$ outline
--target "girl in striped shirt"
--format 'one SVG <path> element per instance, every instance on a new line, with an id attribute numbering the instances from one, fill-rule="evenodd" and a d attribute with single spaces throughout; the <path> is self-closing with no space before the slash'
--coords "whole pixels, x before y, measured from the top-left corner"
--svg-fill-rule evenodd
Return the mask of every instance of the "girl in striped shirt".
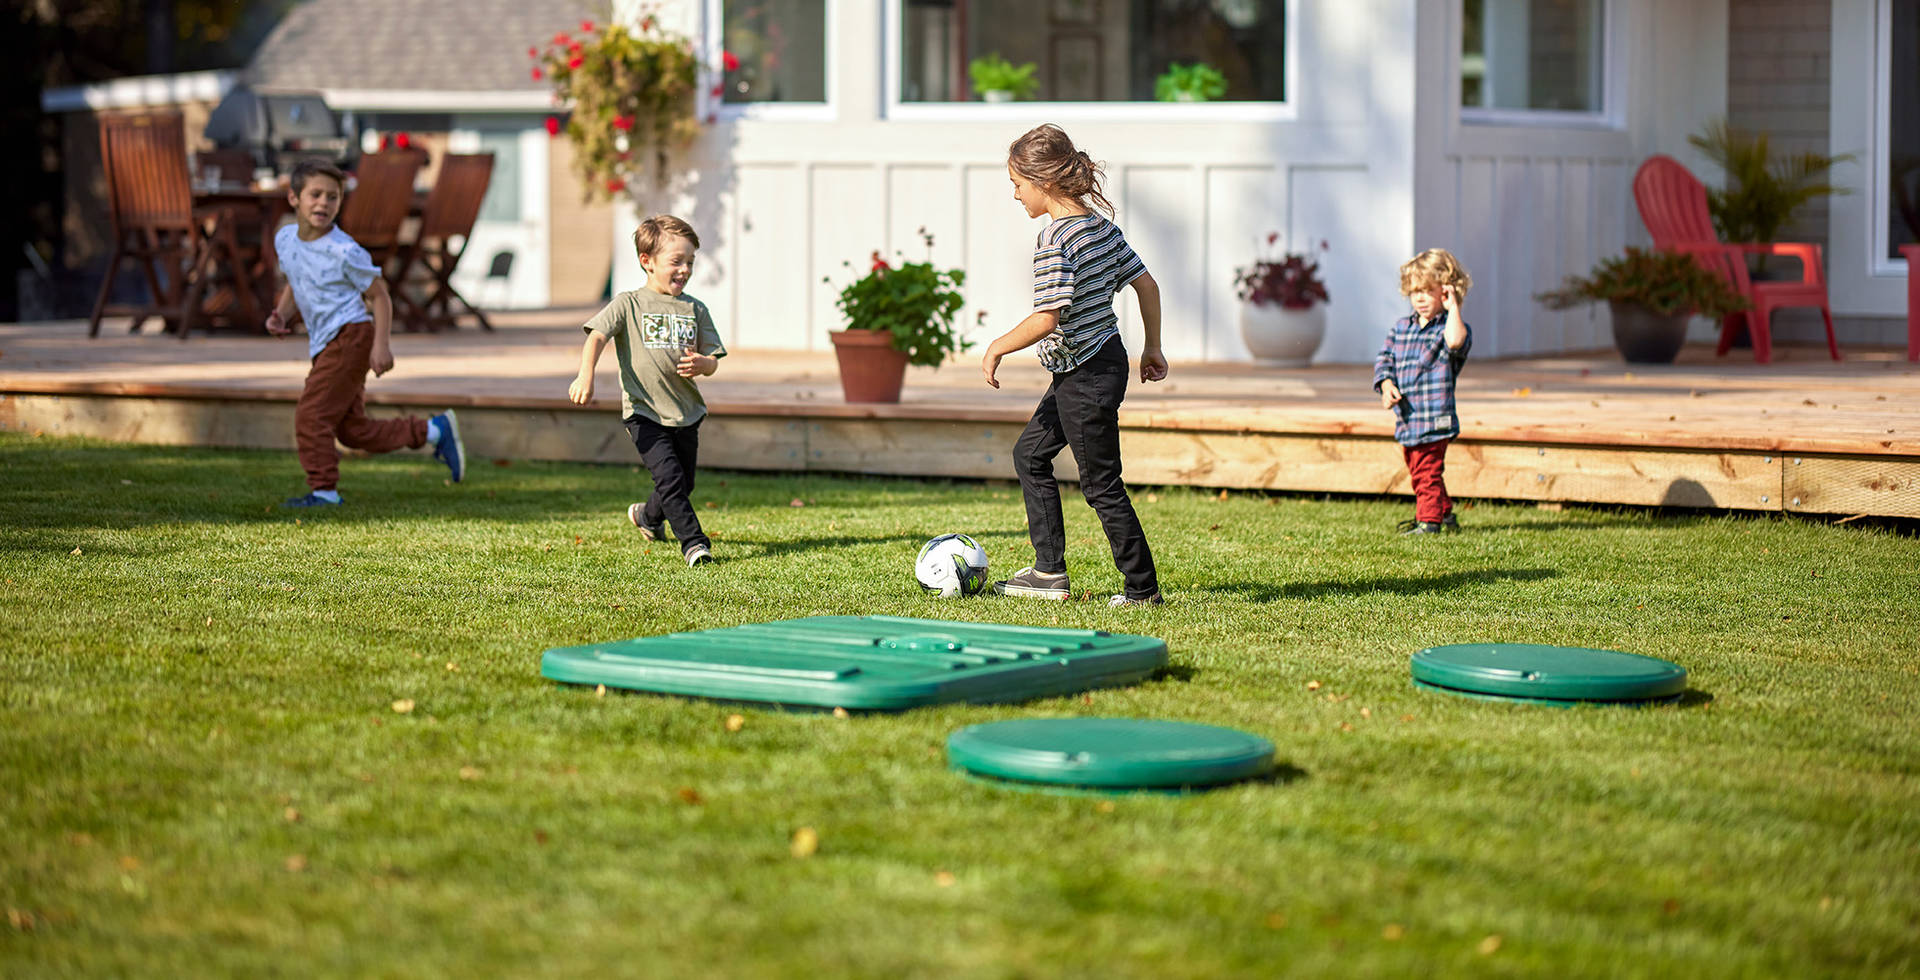
<path id="1" fill-rule="evenodd" d="M 1034 311 L 988 347 L 982 365 L 987 383 L 997 389 L 996 370 L 1004 355 L 1038 344 L 1039 359 L 1054 377 L 1015 447 L 1016 470 L 1023 490 L 1035 563 L 993 586 L 1000 595 L 1062 600 L 1072 595 L 1065 563 L 1065 532 L 1053 460 L 1063 448 L 1070 448 L 1079 470 L 1082 492 L 1100 519 L 1126 588 L 1109 599 L 1110 607 L 1153 605 L 1162 602 L 1150 549 L 1123 482 L 1117 412 L 1128 382 L 1129 364 L 1113 307 L 1114 296 L 1124 285 L 1134 287 L 1145 332 L 1138 373 L 1143 381 L 1161 381 L 1169 369 L 1160 348 L 1160 300 L 1157 285 L 1116 225 L 1093 209 L 1112 215 L 1115 209 L 1101 191 L 1102 170 L 1057 127 L 1048 123 L 1028 132 L 1010 145 L 1008 169 L 1015 197 L 1031 219 L 1046 214 L 1052 220 L 1038 234 L 1034 262 Z"/>

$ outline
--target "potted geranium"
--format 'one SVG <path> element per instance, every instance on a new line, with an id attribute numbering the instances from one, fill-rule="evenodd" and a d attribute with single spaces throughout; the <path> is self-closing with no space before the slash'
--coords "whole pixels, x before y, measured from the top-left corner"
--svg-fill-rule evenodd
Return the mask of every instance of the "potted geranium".
<path id="1" fill-rule="evenodd" d="M 1694 315 L 1717 319 L 1748 308 L 1749 303 L 1729 286 L 1722 275 L 1705 267 L 1692 253 L 1628 247 L 1623 255 L 1602 259 L 1587 276 L 1569 276 L 1559 289 L 1536 295 L 1536 299 L 1551 309 L 1564 309 L 1596 301 L 1609 303 L 1615 345 L 1626 361 L 1636 363 L 1671 363 L 1684 345 L 1688 319 Z"/>
<path id="2" fill-rule="evenodd" d="M 1035 76 L 1037 66 L 1033 63 L 1026 63 L 1016 66 L 995 52 L 972 60 L 967 67 L 972 89 L 986 102 L 1004 102 L 1032 97 L 1038 90 L 1039 84 Z"/>
<path id="3" fill-rule="evenodd" d="M 1245 344 L 1256 362 L 1267 366 L 1294 367 L 1307 365 L 1325 334 L 1325 306 L 1330 299 L 1317 262 L 1309 254 L 1289 252 L 1275 258 L 1261 257 L 1248 267 L 1236 269 L 1235 283 L 1240 301 L 1240 327 Z M 1266 247 L 1272 249 L 1281 237 L 1276 231 L 1265 236 Z M 1329 248 L 1323 239 L 1317 251 L 1324 252 Z"/>
<path id="4" fill-rule="evenodd" d="M 923 228 L 919 230 L 929 251 L 929 261 L 889 264 L 876 249 L 869 272 L 843 289 L 836 304 L 846 317 L 847 329 L 831 333 L 846 402 L 898 402 L 908 364 L 937 367 L 953 353 L 974 346 L 956 331 L 953 319 L 965 302 L 959 290 L 966 278 L 963 269 L 937 270 L 930 261 L 933 237 Z"/>
<path id="5" fill-rule="evenodd" d="M 641 176 L 649 174 L 657 186 L 668 177 L 670 152 L 690 144 L 699 132 L 696 103 L 700 66 L 689 39 L 663 30 L 653 15 L 645 12 L 633 30 L 617 23 L 597 27 L 592 21 L 582 21 L 578 37 L 561 32 L 544 45 L 528 48 L 535 63 L 530 76 L 551 83 L 557 101 L 571 110 L 564 124 L 557 116 L 547 119 L 548 132 L 556 137 L 563 131 L 573 145 L 574 166 L 583 178 L 590 199 L 608 197 L 639 188 Z"/>

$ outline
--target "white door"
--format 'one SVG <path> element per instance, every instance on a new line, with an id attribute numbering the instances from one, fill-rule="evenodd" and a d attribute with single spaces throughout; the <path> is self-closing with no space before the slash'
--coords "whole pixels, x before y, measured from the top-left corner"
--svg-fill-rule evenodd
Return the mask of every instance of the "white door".
<path id="1" fill-rule="evenodd" d="M 449 136 L 450 153 L 493 153 L 494 163 L 491 180 L 470 240 L 452 279 L 456 290 L 481 309 L 543 309 L 550 301 L 547 136 L 538 119 L 489 120 L 482 117 L 459 118 Z"/>

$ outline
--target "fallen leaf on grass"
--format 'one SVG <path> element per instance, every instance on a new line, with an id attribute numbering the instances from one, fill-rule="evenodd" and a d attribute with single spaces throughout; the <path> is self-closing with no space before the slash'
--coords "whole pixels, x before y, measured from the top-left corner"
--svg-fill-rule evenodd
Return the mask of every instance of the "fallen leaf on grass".
<path id="1" fill-rule="evenodd" d="M 1383 928 L 1382 933 L 1382 939 L 1389 941 L 1397 941 L 1403 938 L 1405 934 L 1405 930 L 1402 925 L 1395 923 L 1390 923 Z"/>
<path id="2" fill-rule="evenodd" d="M 1362 707 L 1360 710 L 1360 714 L 1363 719 L 1370 719 L 1372 713 L 1370 708 L 1366 707 Z"/>
<path id="3" fill-rule="evenodd" d="M 123 855 L 119 860 L 119 865 L 122 870 L 131 872 L 139 869 L 141 865 L 140 859 L 131 855 Z"/>
<path id="4" fill-rule="evenodd" d="M 294 873 L 300 873 L 305 871 L 308 866 L 308 860 L 304 855 L 294 854 L 286 858 L 284 865 L 287 872 Z"/>
<path id="5" fill-rule="evenodd" d="M 301 818 L 301 814 L 296 808 L 289 806 L 283 810 L 283 819 L 288 823 L 295 823 L 299 822 Z"/>
<path id="6" fill-rule="evenodd" d="M 1409 714 L 1405 714 L 1400 717 L 1401 722 L 1412 722 L 1416 717 L 1410 713 Z"/>
<path id="7" fill-rule="evenodd" d="M 1221 489 L 1215 499 L 1220 502 L 1226 502 L 1229 498 L 1229 492 L 1225 489 Z"/>
<path id="8" fill-rule="evenodd" d="M 704 801 L 703 796 L 691 787 L 682 787 L 677 790 L 676 796 L 684 803 L 693 806 L 702 805 Z"/>
<path id="9" fill-rule="evenodd" d="M 1288 923 L 1288 919 L 1285 913 L 1279 912 L 1274 912 L 1267 915 L 1265 921 L 1268 928 L 1274 930 L 1284 929 Z"/>
<path id="10" fill-rule="evenodd" d="M 1322 685 L 1318 680 L 1310 680 L 1306 685 L 1306 689 L 1310 691 L 1318 691 Z"/>
<path id="11" fill-rule="evenodd" d="M 600 698 L 604 698 L 607 690 L 605 684 L 596 685 L 595 696 Z"/>
<path id="12" fill-rule="evenodd" d="M 791 500 L 789 506 L 793 508 L 801 508 L 806 506 L 805 502 L 801 499 L 796 497 Z"/>
<path id="13" fill-rule="evenodd" d="M 1158 493 L 1151 493 L 1146 494 L 1146 501 L 1149 503 L 1157 503 L 1159 499 Z"/>
<path id="14" fill-rule="evenodd" d="M 35 928 L 36 918 L 30 911 L 9 907 L 6 912 L 9 923 L 16 931 L 25 932 L 31 932 Z"/>
<path id="15" fill-rule="evenodd" d="M 415 704 L 413 700 L 404 698 L 393 701 L 391 707 L 395 713 L 405 714 L 410 713 L 414 710 Z"/>
<path id="16" fill-rule="evenodd" d="M 1679 911 L 1680 905 L 1676 898 L 1668 898 L 1662 904 L 1662 914 L 1669 917 L 1676 915 Z"/>
<path id="17" fill-rule="evenodd" d="M 71 845 L 79 847 L 90 846 L 94 841 L 91 835 L 83 832 L 73 832 L 68 835 L 68 840 Z"/>
<path id="18" fill-rule="evenodd" d="M 458 771 L 459 778 L 464 781 L 473 781 L 479 779 L 482 774 L 481 770 L 472 766 L 463 766 Z"/>
<path id="19" fill-rule="evenodd" d="M 510 459 L 500 458 L 493 459 L 493 465 L 504 468 L 512 465 L 512 461 Z"/>
<path id="20" fill-rule="evenodd" d="M 81 547 L 76 547 L 69 552 L 70 555 L 75 556 L 79 556 L 83 554 Z"/>
<path id="21" fill-rule="evenodd" d="M 1217 523 L 1209 526 L 1209 531 L 1216 531 L 1220 529 L 1222 525 Z"/>
<path id="22" fill-rule="evenodd" d="M 838 719 L 845 719 L 850 717 L 850 713 L 843 707 L 835 707 L 832 712 L 833 716 Z"/>
<path id="23" fill-rule="evenodd" d="M 536 844 L 543 845 L 547 843 L 549 839 L 549 834 L 545 830 L 539 829 L 535 829 L 534 833 L 534 837 Z"/>
<path id="24" fill-rule="evenodd" d="M 952 887 L 956 882 L 956 876 L 950 871 L 942 870 L 936 872 L 934 878 L 937 886 L 943 888 Z"/>
<path id="25" fill-rule="evenodd" d="M 1116 805 L 1113 801 L 1107 800 L 1103 800 L 1096 804 L 1096 811 L 1103 813 L 1113 813 L 1116 809 Z"/>
<path id="26" fill-rule="evenodd" d="M 1341 732 L 1350 732 L 1354 731 L 1354 726 L 1348 722 L 1343 722 L 1340 727 Z"/>
<path id="27" fill-rule="evenodd" d="M 1477 946 L 1477 951 L 1482 955 L 1491 955 L 1500 949 L 1503 941 L 1501 936 L 1497 934 L 1491 934 L 1484 938 Z"/>
<path id="28" fill-rule="evenodd" d="M 790 852 L 794 858 L 802 859 L 810 857 L 818 852 L 820 841 L 818 833 L 811 826 L 803 826 L 794 831 L 790 841 Z"/>
<path id="29" fill-rule="evenodd" d="M 445 669 L 449 672 L 458 672 L 459 668 L 456 663 L 449 661 L 446 665 Z"/>
<path id="30" fill-rule="evenodd" d="M 725 718 L 724 727 L 727 732 L 738 732 L 743 729 L 745 722 L 744 716 L 739 714 L 730 714 Z"/>
<path id="31" fill-rule="evenodd" d="M 703 507 L 710 509 L 715 508 L 718 506 L 716 502 L 712 501 L 705 501 Z"/>

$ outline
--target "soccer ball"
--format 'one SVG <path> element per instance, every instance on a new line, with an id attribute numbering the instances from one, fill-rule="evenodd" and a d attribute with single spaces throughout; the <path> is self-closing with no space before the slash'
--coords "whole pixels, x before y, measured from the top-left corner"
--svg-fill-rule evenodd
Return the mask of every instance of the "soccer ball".
<path id="1" fill-rule="evenodd" d="M 926 542 L 920 550 L 915 562 L 915 576 L 922 587 L 943 599 L 980 593 L 987 584 L 988 558 L 983 548 L 966 534 L 951 533 L 938 536 Z"/>

